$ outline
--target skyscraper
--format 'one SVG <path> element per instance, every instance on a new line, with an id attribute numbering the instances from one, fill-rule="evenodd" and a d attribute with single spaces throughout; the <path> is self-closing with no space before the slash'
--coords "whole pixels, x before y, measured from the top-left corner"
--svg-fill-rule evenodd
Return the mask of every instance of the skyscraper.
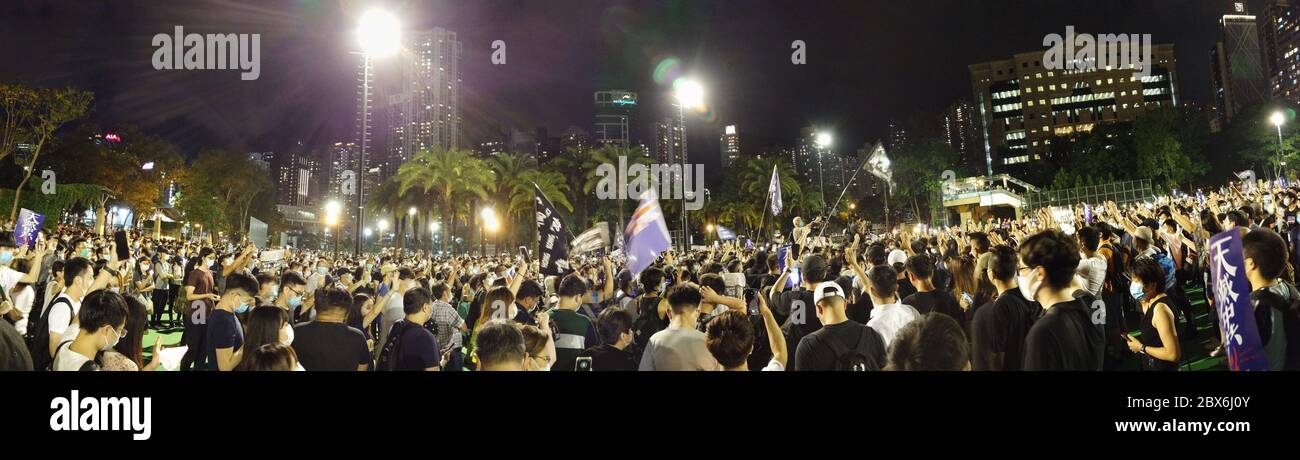
<path id="1" fill-rule="evenodd" d="M 276 156 L 277 164 L 273 165 L 274 169 L 274 179 L 277 187 L 276 204 L 299 206 L 307 206 L 311 204 L 312 180 L 313 171 L 317 170 L 317 162 L 299 141 L 287 155 Z"/>
<path id="2" fill-rule="evenodd" d="M 982 174 L 986 173 L 982 145 L 980 141 L 978 115 L 973 105 L 968 100 L 962 100 L 949 107 L 943 115 L 942 126 L 944 139 L 951 148 L 957 153 L 959 174 L 967 175 L 972 174 Z"/>
<path id="3" fill-rule="evenodd" d="M 401 53 L 398 65 L 400 79 L 398 83 L 399 93 L 395 98 L 390 129 L 391 134 L 387 157 L 382 169 L 382 177 L 388 177 L 395 173 L 398 166 L 420 150 L 434 148 L 448 149 L 462 147 L 460 136 L 462 118 L 460 105 L 462 44 L 454 32 L 439 27 L 431 30 L 413 32 L 407 37 L 406 52 Z"/>
<path id="4" fill-rule="evenodd" d="M 1260 23 L 1265 46 L 1266 62 L 1268 64 L 1271 93 L 1274 98 L 1287 100 L 1293 102 L 1300 102 L 1300 1 L 1292 0 L 1269 0 L 1264 8 L 1264 20 Z"/>
<path id="5" fill-rule="evenodd" d="M 1222 37 L 1211 51 L 1212 73 L 1216 100 L 1225 122 L 1230 122 L 1235 115 L 1247 107 L 1268 101 L 1271 94 L 1267 67 L 1264 62 L 1255 16 L 1247 14 L 1245 2 L 1234 2 L 1230 13 L 1221 17 Z"/>
<path id="6" fill-rule="evenodd" d="M 727 125 L 724 129 L 723 135 L 720 142 L 721 152 L 721 164 L 724 169 L 730 167 L 739 159 L 740 153 L 740 139 L 735 125 Z"/>
<path id="7" fill-rule="evenodd" d="M 890 118 L 888 124 L 889 134 L 885 142 L 885 148 L 892 150 L 903 144 L 907 141 L 907 133 L 902 123 Z"/>
<path id="8" fill-rule="evenodd" d="M 595 116 L 595 129 L 592 141 L 598 145 L 613 145 L 629 149 L 640 139 L 634 132 L 637 103 L 637 93 L 621 90 L 610 90 L 594 92 Z"/>
<path id="9" fill-rule="evenodd" d="M 1152 45 L 1150 76 L 1134 78 L 1134 68 L 1124 67 L 1071 70 L 1055 70 L 1044 68 L 1042 50 L 1016 54 L 1010 59 L 970 65 L 974 100 L 985 142 L 981 145 L 994 173 L 1024 174 L 1026 169 L 1039 168 L 1050 152 L 1053 139 L 1091 131 L 1096 124 L 1132 120 L 1150 108 L 1177 104 L 1177 78 L 1173 44 Z"/>
<path id="10" fill-rule="evenodd" d="M 678 155 L 681 149 L 682 140 L 680 128 L 674 119 L 670 118 L 666 118 L 655 124 L 655 141 L 653 158 L 660 164 L 669 164 L 682 162 Z"/>

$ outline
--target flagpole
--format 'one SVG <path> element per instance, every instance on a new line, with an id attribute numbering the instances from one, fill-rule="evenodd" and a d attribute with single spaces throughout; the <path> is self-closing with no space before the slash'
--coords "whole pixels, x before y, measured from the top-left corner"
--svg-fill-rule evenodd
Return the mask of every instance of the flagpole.
<path id="1" fill-rule="evenodd" d="M 840 202 L 847 191 L 847 190 L 852 184 L 858 174 L 864 167 L 868 159 L 863 159 L 859 166 L 855 170 L 849 181 L 842 190 L 834 205 L 823 213 L 823 222 L 822 227 L 819 231 L 818 238 L 820 239 L 823 235 L 825 230 L 828 225 L 828 220 L 825 219 L 826 213 L 833 209 L 837 209 Z"/>
<path id="2" fill-rule="evenodd" d="M 770 190 L 765 199 L 765 201 L 762 209 L 763 213 L 760 220 L 760 224 L 758 228 L 758 236 L 762 237 L 765 232 L 764 231 L 765 218 L 768 211 L 768 204 L 770 201 L 771 195 Z"/>

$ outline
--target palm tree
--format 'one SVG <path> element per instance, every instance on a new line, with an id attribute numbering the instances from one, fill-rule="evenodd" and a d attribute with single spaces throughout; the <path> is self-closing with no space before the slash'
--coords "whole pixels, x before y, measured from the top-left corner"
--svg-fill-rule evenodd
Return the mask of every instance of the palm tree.
<path id="1" fill-rule="evenodd" d="M 493 180 L 490 170 L 482 160 L 474 157 L 470 152 L 459 149 L 444 150 L 440 149 L 432 150 L 426 149 L 418 152 L 410 159 L 399 167 L 397 177 L 400 184 L 399 191 L 403 193 L 416 188 L 435 197 L 444 221 L 449 223 L 448 239 L 455 236 L 454 208 L 458 197 L 463 198 L 467 196 L 484 200 L 488 195 L 488 189 Z M 442 246 L 446 249 L 446 239 Z"/>
<path id="2" fill-rule="evenodd" d="M 796 179 L 791 165 L 778 155 L 765 155 L 761 158 L 750 158 L 742 160 L 742 164 L 738 173 L 740 187 L 739 194 L 742 200 L 757 203 L 763 203 L 764 208 L 759 210 L 756 214 L 760 223 L 766 228 L 767 223 L 775 221 L 776 217 L 771 215 L 768 191 L 774 166 L 780 179 L 780 187 L 784 205 L 783 214 L 787 214 L 793 210 L 793 204 L 801 194 L 802 190 Z M 765 229 L 759 229 L 761 234 L 765 234 Z M 781 228 L 778 222 L 777 229 Z"/>

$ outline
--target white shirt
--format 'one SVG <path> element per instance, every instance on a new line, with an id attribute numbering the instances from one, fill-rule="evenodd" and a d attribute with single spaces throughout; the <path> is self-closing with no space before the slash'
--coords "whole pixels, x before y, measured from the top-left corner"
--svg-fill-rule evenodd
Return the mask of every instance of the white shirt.
<path id="1" fill-rule="evenodd" d="M 34 301 L 34 291 L 31 286 L 26 286 L 16 294 L 12 296 L 14 307 L 22 313 L 23 318 L 18 321 L 14 325 L 19 334 L 25 334 L 27 329 L 28 320 Z"/>
<path id="2" fill-rule="evenodd" d="M 1107 262 L 1100 256 L 1095 256 L 1088 258 L 1082 258 L 1076 270 L 1076 274 L 1083 278 L 1086 282 L 1086 290 L 1095 296 L 1100 295 L 1105 279 L 1107 268 Z"/>
<path id="3" fill-rule="evenodd" d="M 769 361 L 769 363 L 760 371 L 785 371 L 786 367 L 774 358 Z"/>
<path id="4" fill-rule="evenodd" d="M 381 348 L 387 343 L 388 334 L 394 323 L 405 318 L 405 314 L 403 304 L 404 293 L 394 293 L 387 304 L 382 311 L 382 317 L 378 340 L 375 344 Z"/>
<path id="5" fill-rule="evenodd" d="M 867 325 L 878 332 L 882 337 L 886 346 L 890 345 L 893 339 L 901 329 L 911 322 L 919 318 L 920 314 L 914 307 L 904 304 L 897 303 L 893 304 L 876 305 L 871 312 L 871 317 Z"/>
<path id="6" fill-rule="evenodd" d="M 79 371 L 84 364 L 92 359 L 72 350 L 70 342 L 69 344 L 61 344 L 53 363 L 52 369 L 55 371 Z"/>
<path id="7" fill-rule="evenodd" d="M 49 311 L 47 324 L 49 333 L 51 337 L 56 336 L 62 337 L 70 324 L 74 315 L 78 313 L 80 308 L 81 302 L 74 300 L 64 292 L 54 299 L 65 298 L 72 307 L 71 313 L 67 308 L 60 306 Z"/>

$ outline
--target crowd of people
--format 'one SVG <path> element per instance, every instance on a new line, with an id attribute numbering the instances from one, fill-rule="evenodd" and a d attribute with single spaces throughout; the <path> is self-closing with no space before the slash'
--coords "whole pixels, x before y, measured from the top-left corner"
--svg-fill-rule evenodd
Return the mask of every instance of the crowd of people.
<path id="1" fill-rule="evenodd" d="M 1271 369 L 1300 370 L 1300 299 L 1293 267 L 1300 261 L 1300 187 L 1261 183 L 1230 184 L 1209 194 L 1176 194 L 1121 206 L 1112 202 L 1075 206 L 1070 216 L 1046 210 L 941 229 L 915 225 L 876 231 L 854 224 L 828 239 L 821 219 L 797 220 L 788 237 L 775 242 L 732 241 L 682 253 L 669 250 L 640 273 L 631 273 L 619 257 L 592 254 L 572 257 L 570 273 L 543 276 L 527 254 L 437 256 L 391 249 L 356 256 L 132 235 L 125 249 L 113 237 L 70 225 L 44 230 L 33 246 L 0 240 L 0 370 L 80 370 L 339 371 L 625 371 L 1126 370 L 1177 370 L 1192 352 L 1184 348 L 1205 318 L 1217 327 L 1218 315 L 1194 312 L 1192 294 L 1201 289 L 1212 306 L 1208 238 L 1225 230 L 1240 230 L 1255 319 Z M 163 362 L 165 349 L 186 347 L 178 365 Z M 164 343 L 161 332 L 182 329 L 180 342 Z M 159 332 L 151 343 L 144 342 L 149 329 Z"/>

